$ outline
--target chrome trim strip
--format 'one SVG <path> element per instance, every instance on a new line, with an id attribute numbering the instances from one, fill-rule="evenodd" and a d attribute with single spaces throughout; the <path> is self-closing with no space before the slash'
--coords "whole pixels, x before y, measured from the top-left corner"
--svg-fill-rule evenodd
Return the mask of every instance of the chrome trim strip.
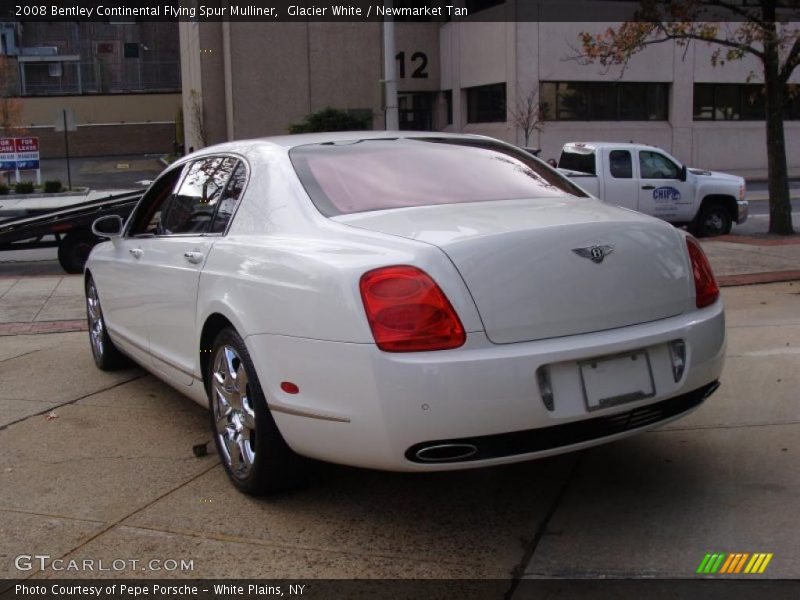
<path id="1" fill-rule="evenodd" d="M 348 423 L 351 421 L 349 417 L 343 417 L 321 413 L 315 411 L 303 410 L 291 407 L 281 404 L 277 404 L 272 402 L 268 402 L 268 408 L 272 411 L 297 416 L 336 422 Z"/>

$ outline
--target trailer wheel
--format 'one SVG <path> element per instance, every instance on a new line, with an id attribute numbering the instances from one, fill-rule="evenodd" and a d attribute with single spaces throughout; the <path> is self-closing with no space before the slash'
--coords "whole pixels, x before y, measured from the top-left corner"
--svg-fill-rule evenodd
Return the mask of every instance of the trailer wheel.
<path id="1" fill-rule="evenodd" d="M 82 273 L 89 255 L 92 249 L 100 240 L 88 230 L 75 230 L 65 235 L 58 248 L 58 259 L 61 266 L 67 273 L 74 274 Z"/>

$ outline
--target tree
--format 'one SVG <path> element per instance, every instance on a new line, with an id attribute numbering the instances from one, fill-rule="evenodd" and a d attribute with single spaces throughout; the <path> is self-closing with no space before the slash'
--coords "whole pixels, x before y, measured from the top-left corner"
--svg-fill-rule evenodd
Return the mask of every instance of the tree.
<path id="1" fill-rule="evenodd" d="M 711 59 L 714 66 L 752 56 L 761 63 L 764 86 L 770 213 L 769 233 L 788 235 L 793 232 L 784 128 L 784 111 L 790 96 L 789 79 L 800 62 L 800 31 L 788 21 L 796 18 L 800 0 L 672 0 L 641 0 L 632 20 L 598 34 L 582 33 L 580 37 L 582 48 L 578 59 L 586 63 L 597 62 L 608 67 L 620 64 L 624 68 L 632 56 L 651 45 L 673 41 L 682 46 L 696 41 L 716 46 Z"/>
<path id="2" fill-rule="evenodd" d="M 22 103 L 18 95 L 17 75 L 15 65 L 6 57 L 0 55 L 0 133 L 4 137 L 12 137 L 21 135 L 25 133 L 22 127 Z"/>
<path id="3" fill-rule="evenodd" d="M 343 110 L 326 107 L 326 108 L 306 116 L 303 122 L 290 125 L 289 132 L 293 134 L 300 133 L 345 131 L 354 130 L 363 130 L 368 128 L 371 124 L 371 115 L 359 115 Z"/>
<path id="4" fill-rule="evenodd" d="M 515 106 L 510 112 L 513 123 L 522 130 L 524 137 L 524 147 L 529 146 L 529 139 L 534 130 L 540 130 L 541 122 L 537 94 L 532 90 L 526 97 L 518 99 Z"/>

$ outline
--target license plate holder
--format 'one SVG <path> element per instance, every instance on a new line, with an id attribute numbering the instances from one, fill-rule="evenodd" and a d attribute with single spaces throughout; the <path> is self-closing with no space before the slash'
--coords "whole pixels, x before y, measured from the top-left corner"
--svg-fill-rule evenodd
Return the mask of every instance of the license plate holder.
<path id="1" fill-rule="evenodd" d="M 596 410 L 649 398 L 655 396 L 655 388 L 650 361 L 646 349 L 623 354 L 589 360 L 578 363 L 585 403 L 589 411 Z"/>

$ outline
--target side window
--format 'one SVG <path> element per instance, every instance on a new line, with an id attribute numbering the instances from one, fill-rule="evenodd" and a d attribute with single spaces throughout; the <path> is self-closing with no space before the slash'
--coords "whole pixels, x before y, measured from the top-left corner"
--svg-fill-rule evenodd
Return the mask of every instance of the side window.
<path id="1" fill-rule="evenodd" d="M 631 153 L 626 150 L 612 150 L 609 155 L 609 163 L 610 173 L 612 177 L 617 178 L 628 179 L 632 178 L 632 160 Z"/>
<path id="2" fill-rule="evenodd" d="M 679 179 L 680 170 L 677 165 L 660 153 L 647 151 L 639 151 L 640 170 L 642 179 Z"/>
<path id="3" fill-rule="evenodd" d="M 137 208 L 127 234 L 132 237 L 139 236 L 155 236 L 159 231 L 163 210 L 167 206 L 167 202 L 171 197 L 180 179 L 183 169 L 176 168 L 160 177 L 144 195 Z"/>
<path id="4" fill-rule="evenodd" d="M 219 201 L 215 217 L 210 232 L 213 233 L 224 233 L 226 230 L 242 193 L 246 180 L 246 167 L 240 162 L 238 162 Z"/>
<path id="5" fill-rule="evenodd" d="M 219 201 L 228 180 L 237 162 L 234 158 L 213 157 L 195 161 L 191 164 L 183 181 L 166 210 L 160 234 L 164 235 L 187 234 L 203 234 L 209 230 Z"/>

